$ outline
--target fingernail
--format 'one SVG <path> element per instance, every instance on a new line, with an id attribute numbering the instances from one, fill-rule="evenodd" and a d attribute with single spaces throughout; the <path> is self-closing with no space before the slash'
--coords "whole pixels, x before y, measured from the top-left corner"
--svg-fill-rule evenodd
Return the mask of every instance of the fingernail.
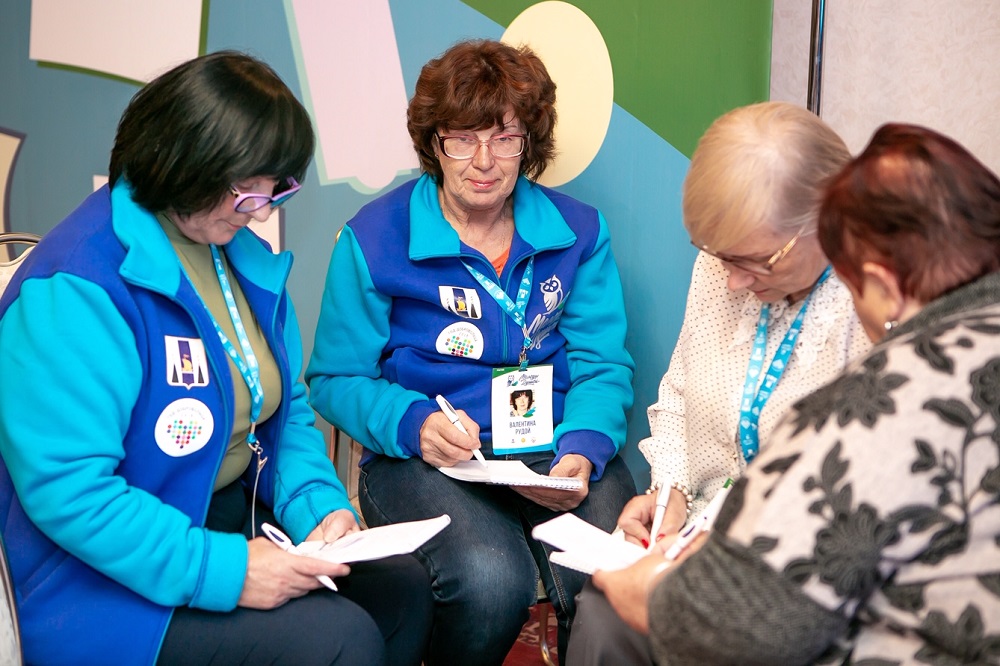
<path id="1" fill-rule="evenodd" d="M 662 534 L 658 534 L 656 538 L 656 542 L 660 541 L 666 535 Z"/>
<path id="2" fill-rule="evenodd" d="M 646 539 L 642 539 L 641 541 L 642 545 L 644 548 L 648 548 L 649 544 L 649 543 Z"/>

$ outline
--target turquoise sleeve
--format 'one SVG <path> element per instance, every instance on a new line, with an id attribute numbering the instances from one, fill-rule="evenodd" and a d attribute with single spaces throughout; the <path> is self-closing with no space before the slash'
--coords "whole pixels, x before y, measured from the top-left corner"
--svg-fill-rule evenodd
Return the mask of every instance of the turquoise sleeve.
<path id="1" fill-rule="evenodd" d="M 338 240 L 329 266 L 312 355 L 306 374 L 312 407 L 329 422 L 346 431 L 366 448 L 388 456 L 406 458 L 412 455 L 398 440 L 399 425 L 410 406 L 419 401 L 426 401 L 427 397 L 381 378 L 379 360 L 389 338 L 390 298 L 378 292 L 372 281 L 364 256 L 350 228 L 345 226 Z"/>
<path id="2" fill-rule="evenodd" d="M 278 452 L 275 491 L 275 515 L 293 542 L 301 542 L 327 514 L 340 509 L 347 509 L 356 514 L 330 460 L 326 455 L 324 438 L 315 426 L 314 414 L 307 401 L 305 385 L 298 379 L 302 370 L 302 349 L 300 332 L 294 310 L 289 299 L 284 325 L 286 349 L 293 381 L 287 421 L 283 428 L 281 444 Z"/>
<path id="3" fill-rule="evenodd" d="M 0 395 L 0 449 L 21 503 L 32 522 L 55 543 L 90 566 L 146 598 L 166 606 L 188 606 L 221 611 L 235 608 L 242 589 L 248 558 L 247 542 L 242 535 L 217 533 L 193 526 L 185 514 L 143 490 L 130 486 L 115 471 L 124 456 L 123 441 L 144 378 L 134 335 L 107 294 L 93 283 L 61 273 L 49 278 L 27 280 L 0 322 Z"/>
<path id="4" fill-rule="evenodd" d="M 612 253 L 607 225 L 603 216 L 599 216 L 600 229 L 593 252 L 579 267 L 572 292 L 566 300 L 565 310 L 559 323 L 559 330 L 565 338 L 571 385 L 566 397 L 563 421 L 554 431 L 558 459 L 570 452 L 587 456 L 600 471 L 626 440 L 626 412 L 633 403 L 632 379 L 635 365 L 625 347 L 626 319 L 621 281 Z M 594 446 L 594 436 L 597 432 L 605 435 L 610 441 L 607 446 Z"/>

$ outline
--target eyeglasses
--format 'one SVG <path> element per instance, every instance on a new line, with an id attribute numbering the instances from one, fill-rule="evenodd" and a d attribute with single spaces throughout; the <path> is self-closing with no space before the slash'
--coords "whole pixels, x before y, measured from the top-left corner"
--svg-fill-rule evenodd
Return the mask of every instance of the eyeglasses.
<path id="1" fill-rule="evenodd" d="M 775 265 L 791 251 L 801 237 L 813 233 L 815 229 L 807 231 L 804 225 L 785 245 L 764 262 L 743 257 L 734 257 L 712 252 L 705 247 L 694 246 L 700 250 L 717 258 L 725 264 L 732 266 L 751 274 L 762 276 L 768 276 L 772 274 Z"/>
<path id="2" fill-rule="evenodd" d="M 520 156 L 525 150 L 528 134 L 498 134 L 484 140 L 472 135 L 449 135 L 443 136 L 435 133 L 442 151 L 446 156 L 455 159 L 470 159 L 474 157 L 481 145 L 485 145 L 494 158 L 512 158 Z"/>
<path id="3" fill-rule="evenodd" d="M 287 188 L 272 195 L 260 193 L 244 193 L 238 190 L 234 185 L 230 185 L 230 192 L 235 198 L 233 208 L 236 212 L 245 213 L 251 213 L 267 205 L 276 208 L 280 206 L 301 189 L 301 185 L 293 178 L 289 177 L 285 182 Z"/>

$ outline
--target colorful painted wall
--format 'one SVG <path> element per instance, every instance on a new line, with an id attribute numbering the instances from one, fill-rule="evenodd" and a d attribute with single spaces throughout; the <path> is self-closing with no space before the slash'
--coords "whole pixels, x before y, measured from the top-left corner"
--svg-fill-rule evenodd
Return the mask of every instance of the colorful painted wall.
<path id="1" fill-rule="evenodd" d="M 270 63 L 308 106 L 316 126 L 320 145 L 301 194 L 259 231 L 297 257 L 290 285 L 300 315 L 307 353 L 311 349 L 324 275 L 337 231 L 366 201 L 416 175 L 416 161 L 405 130 L 405 107 L 422 65 L 460 39 L 478 36 L 530 44 L 547 64 L 558 86 L 558 159 L 541 180 L 602 209 L 608 219 L 626 293 L 630 330 L 627 345 L 638 363 L 626 458 L 640 485 L 648 480 L 648 468 L 634 445 L 649 432 L 644 409 L 652 402 L 679 330 L 694 253 L 680 222 L 680 188 L 695 141 L 711 120 L 732 107 L 768 98 L 772 0 L 616 0 L 534 1 L 528 0 L 209 0 L 89 0 L 84 4 L 53 0 L 11 0 L 3 5 L 0 39 L 0 229 L 46 233 L 104 179 L 118 116 L 141 84 L 180 60 L 228 47 L 248 51 Z"/>

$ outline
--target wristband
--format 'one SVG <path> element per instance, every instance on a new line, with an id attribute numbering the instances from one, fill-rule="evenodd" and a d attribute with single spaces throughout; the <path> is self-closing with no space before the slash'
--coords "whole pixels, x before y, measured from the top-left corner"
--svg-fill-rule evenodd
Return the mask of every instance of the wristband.
<path id="1" fill-rule="evenodd" d="M 678 491 L 684 496 L 686 503 L 686 512 L 687 516 L 690 516 L 694 497 L 690 489 L 686 486 L 673 481 L 669 487 Z M 657 492 L 661 484 L 657 482 L 651 485 L 645 492 L 645 494 L 653 494 Z"/>

